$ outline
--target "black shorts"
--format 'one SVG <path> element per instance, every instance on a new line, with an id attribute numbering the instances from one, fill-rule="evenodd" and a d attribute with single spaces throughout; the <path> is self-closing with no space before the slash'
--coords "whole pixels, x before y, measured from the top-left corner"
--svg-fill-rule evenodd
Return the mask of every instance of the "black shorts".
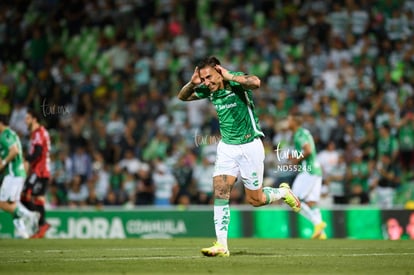
<path id="1" fill-rule="evenodd" d="M 41 178 L 39 177 L 35 174 L 31 174 L 26 178 L 23 190 L 23 193 L 27 193 L 26 194 L 30 192 L 32 196 L 44 196 L 46 192 L 49 180 L 49 178 Z"/>

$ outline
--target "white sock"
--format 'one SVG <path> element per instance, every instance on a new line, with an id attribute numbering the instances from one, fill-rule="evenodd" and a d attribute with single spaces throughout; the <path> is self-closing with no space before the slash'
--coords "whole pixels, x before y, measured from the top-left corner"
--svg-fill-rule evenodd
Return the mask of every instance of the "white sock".
<path id="1" fill-rule="evenodd" d="M 321 221 L 318 221 L 318 218 L 315 213 L 309 206 L 307 203 L 302 201 L 301 204 L 301 209 L 299 213 L 307 219 L 314 225 L 318 224 Z"/>
<path id="2" fill-rule="evenodd" d="M 319 208 L 315 207 L 312 210 L 314 214 L 315 219 L 317 223 L 315 224 L 318 224 L 322 222 L 322 216 Z"/>
<path id="3" fill-rule="evenodd" d="M 262 191 L 266 196 L 266 204 L 271 204 L 272 202 L 280 200 L 281 198 L 285 196 L 287 191 L 283 188 L 277 188 L 267 187 L 263 187 Z"/>
<path id="4" fill-rule="evenodd" d="M 230 213 L 229 200 L 221 199 L 215 199 L 214 202 L 214 219 L 215 229 L 217 240 L 217 242 L 224 246 L 226 249 L 227 247 L 228 229 L 230 221 Z"/>
<path id="5" fill-rule="evenodd" d="M 15 213 L 18 218 L 25 217 L 29 217 L 33 215 L 33 212 L 27 209 L 21 202 L 17 202 L 16 206 Z"/>

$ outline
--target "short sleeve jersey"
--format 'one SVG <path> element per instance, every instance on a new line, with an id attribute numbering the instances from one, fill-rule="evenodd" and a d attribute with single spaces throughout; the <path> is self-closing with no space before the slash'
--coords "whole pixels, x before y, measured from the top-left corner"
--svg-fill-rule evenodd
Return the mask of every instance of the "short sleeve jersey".
<path id="1" fill-rule="evenodd" d="M 42 126 L 31 133 L 29 153 L 32 154 L 36 145 L 42 146 L 42 151 L 40 157 L 34 160 L 30 163 L 30 167 L 31 173 L 35 173 L 38 177 L 43 178 L 50 178 L 50 159 L 49 155 L 50 145 L 50 138 L 47 130 Z"/>
<path id="2" fill-rule="evenodd" d="M 259 124 L 259 120 L 254 107 L 252 91 L 244 88 L 238 82 L 228 81 L 223 89 L 212 92 L 204 85 L 196 88 L 195 91 L 196 96 L 200 98 L 208 98 L 215 107 L 220 125 L 220 132 L 222 137 L 222 141 L 227 144 L 244 144 L 253 141 L 255 138 L 264 136 Z M 244 75 L 240 72 L 234 73 L 234 75 Z"/>
<path id="3" fill-rule="evenodd" d="M 322 170 L 320 165 L 318 161 L 317 161 L 315 145 L 314 140 L 311 134 L 307 129 L 300 127 L 295 133 L 293 138 L 295 149 L 298 151 L 302 151 L 305 144 L 310 144 L 311 148 L 311 154 L 309 155 L 303 160 L 302 161 L 301 165 L 303 165 L 310 174 L 315 175 L 322 176 Z"/>
<path id="4" fill-rule="evenodd" d="M 0 155 L 1 159 L 4 159 L 8 156 L 10 148 L 15 145 L 18 147 L 18 153 L 15 158 L 7 164 L 2 173 L 4 176 L 9 175 L 19 177 L 26 177 L 26 172 L 24 168 L 24 161 L 22 152 L 22 148 L 20 140 L 17 134 L 11 129 L 7 127 L 0 135 Z"/>

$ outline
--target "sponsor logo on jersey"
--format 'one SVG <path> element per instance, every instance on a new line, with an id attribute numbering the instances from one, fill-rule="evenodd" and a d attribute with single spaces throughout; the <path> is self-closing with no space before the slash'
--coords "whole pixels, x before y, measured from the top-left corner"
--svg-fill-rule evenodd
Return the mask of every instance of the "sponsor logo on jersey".
<path id="1" fill-rule="evenodd" d="M 233 108 L 236 107 L 237 107 L 237 103 L 234 102 L 234 103 L 225 104 L 221 105 L 216 105 L 216 109 L 220 111 L 220 110 Z"/>

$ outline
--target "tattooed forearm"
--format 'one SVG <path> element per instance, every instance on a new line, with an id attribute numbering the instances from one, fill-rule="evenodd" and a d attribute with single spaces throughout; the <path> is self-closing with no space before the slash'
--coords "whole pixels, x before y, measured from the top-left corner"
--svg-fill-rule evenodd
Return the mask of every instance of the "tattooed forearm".
<path id="1" fill-rule="evenodd" d="M 190 99 L 194 92 L 194 88 L 195 86 L 192 82 L 188 82 L 187 84 L 183 86 L 178 95 L 178 98 L 181 100 L 186 101 L 190 100 Z"/>
<path id="2" fill-rule="evenodd" d="M 239 83 L 245 88 L 248 89 L 256 89 L 260 87 L 260 80 L 257 76 L 251 75 L 237 75 L 239 76 L 233 76 L 231 80 Z"/>

